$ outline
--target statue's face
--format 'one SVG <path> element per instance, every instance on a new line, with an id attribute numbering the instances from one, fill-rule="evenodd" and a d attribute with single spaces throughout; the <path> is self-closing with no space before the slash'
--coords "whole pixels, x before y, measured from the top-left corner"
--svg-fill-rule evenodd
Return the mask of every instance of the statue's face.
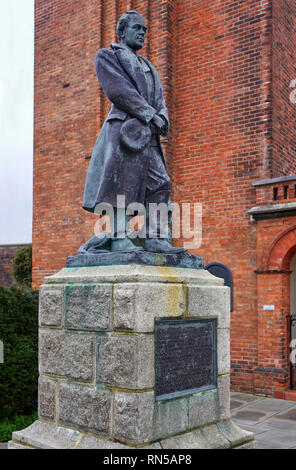
<path id="1" fill-rule="evenodd" d="M 124 31 L 121 41 L 134 50 L 139 50 L 143 47 L 145 39 L 147 29 L 144 20 L 139 16 L 133 15 Z"/>

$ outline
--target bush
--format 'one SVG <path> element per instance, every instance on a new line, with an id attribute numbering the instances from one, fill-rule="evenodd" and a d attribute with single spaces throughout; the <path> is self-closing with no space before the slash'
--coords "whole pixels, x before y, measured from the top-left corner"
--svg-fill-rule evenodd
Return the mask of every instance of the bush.
<path id="1" fill-rule="evenodd" d="M 17 250 L 14 256 L 13 264 L 11 272 L 14 277 L 17 284 L 22 287 L 26 287 L 30 288 L 32 281 L 32 245 L 29 245 Z"/>
<path id="2" fill-rule="evenodd" d="M 0 423 L 3 419 L 13 417 L 20 414 L 30 414 L 37 409 L 38 373 L 38 291 L 34 291 L 30 289 L 7 288 L 0 286 L 0 339 L 4 346 L 4 361 L 0 366 Z"/>
<path id="3" fill-rule="evenodd" d="M 24 415 L 16 416 L 10 419 L 7 418 L 0 422 L 0 442 L 5 442 L 11 440 L 12 432 L 21 430 L 29 426 L 38 419 L 37 411 L 28 416 Z"/>

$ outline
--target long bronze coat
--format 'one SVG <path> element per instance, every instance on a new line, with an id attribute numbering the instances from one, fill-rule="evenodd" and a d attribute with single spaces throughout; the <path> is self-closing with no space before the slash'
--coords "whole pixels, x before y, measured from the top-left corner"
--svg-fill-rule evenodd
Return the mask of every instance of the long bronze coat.
<path id="1" fill-rule="evenodd" d="M 127 205 L 134 202 L 144 203 L 149 162 L 149 147 L 138 153 L 131 152 L 122 146 L 119 139 L 120 129 L 122 125 L 127 119 L 136 118 L 145 125 L 149 124 L 155 113 L 164 117 L 169 127 L 168 112 L 164 101 L 162 85 L 158 73 L 154 67 L 148 60 L 143 58 L 150 67 L 154 81 L 154 98 L 152 104 L 148 104 L 148 93 L 146 80 L 138 59 L 133 52 L 118 44 L 113 44 L 110 49 L 100 49 L 95 58 L 95 67 L 98 78 L 105 93 L 112 104 L 110 111 L 96 142 L 88 170 L 85 187 L 83 202 L 83 209 L 93 212 L 96 204 L 104 202 L 116 207 L 117 195 L 125 195 Z M 159 156 L 164 159 L 158 135 Z"/>

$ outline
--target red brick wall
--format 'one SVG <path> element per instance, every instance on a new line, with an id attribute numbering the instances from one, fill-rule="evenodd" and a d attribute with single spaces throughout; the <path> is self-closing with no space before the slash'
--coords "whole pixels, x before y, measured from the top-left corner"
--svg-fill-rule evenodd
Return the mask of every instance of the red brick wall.
<path id="1" fill-rule="evenodd" d="M 91 232 L 92 224 L 92 215 L 86 216 L 81 207 L 81 201 L 88 162 L 85 157 L 90 155 L 100 126 L 100 109 L 99 86 L 93 70 L 93 60 L 100 41 L 101 8 L 99 2 L 95 0 L 86 2 L 67 0 L 61 2 L 36 0 L 35 5 L 35 103 L 34 202 L 33 241 L 33 286 L 37 287 L 42 281 L 44 275 L 51 274 L 64 266 L 66 256 L 73 254 Z"/>
<path id="2" fill-rule="evenodd" d="M 234 308 L 231 321 L 232 386 L 239 390 L 254 391 L 254 381 L 260 382 L 265 373 L 255 372 L 258 362 L 257 266 L 256 224 L 251 222 L 247 212 L 257 202 L 252 182 L 287 172 L 295 172 L 292 150 L 295 126 L 284 123 L 285 110 L 289 119 L 293 118 L 294 109 L 288 101 L 289 81 L 293 76 L 292 46 L 295 42 L 294 36 L 287 38 L 286 31 L 294 23 L 296 12 L 292 1 L 280 1 L 282 9 L 269 0 L 141 0 L 126 1 L 122 0 L 65 0 L 61 2 L 36 0 L 35 99 L 35 134 L 33 278 L 35 288 L 41 283 L 44 275 L 52 273 L 65 266 L 65 257 L 76 254 L 79 246 L 92 236 L 95 217 L 81 209 L 85 175 L 94 143 L 109 107 L 95 76 L 93 61 L 96 51 L 116 40 L 115 28 L 118 17 L 130 8 L 143 12 L 148 24 L 148 40 L 142 53 L 152 61 L 160 73 L 172 123 L 171 131 L 165 147 L 173 188 L 172 200 L 180 202 L 201 202 L 203 206 L 203 243 L 196 253 L 204 257 L 206 263 L 216 261 L 226 264 L 232 271 L 234 282 Z"/>
<path id="3" fill-rule="evenodd" d="M 296 68 L 295 55 L 296 33 L 295 27 L 296 9 L 296 4 L 294 0 L 277 0 L 273 2 L 273 74 L 272 78 L 273 82 L 273 154 L 273 177 L 283 176 L 296 173 L 296 129 L 295 125 L 296 115 L 296 104 L 290 101 L 290 95 L 293 90 L 290 86 L 292 80 L 296 80 Z"/>
<path id="4" fill-rule="evenodd" d="M 257 316 L 256 293 L 256 226 L 250 222 L 247 212 L 255 203 L 255 192 L 250 182 L 270 176 L 271 142 L 270 107 L 271 43 L 271 17 L 270 2 L 245 1 L 198 1 L 190 2 L 190 8 L 183 9 L 180 1 L 178 5 L 177 48 L 175 98 L 175 144 L 173 174 L 174 197 L 181 201 L 203 203 L 203 243 L 197 253 L 204 256 L 206 263 L 215 261 L 224 263 L 232 270 L 234 282 L 234 308 L 231 321 L 231 359 L 233 368 L 232 383 L 237 389 L 249 391 L 253 390 L 253 370 L 257 363 Z"/>

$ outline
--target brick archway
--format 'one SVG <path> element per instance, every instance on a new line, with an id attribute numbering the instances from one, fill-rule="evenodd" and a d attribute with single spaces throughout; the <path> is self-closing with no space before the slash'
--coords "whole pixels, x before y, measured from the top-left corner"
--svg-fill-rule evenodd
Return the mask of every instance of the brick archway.
<path id="1" fill-rule="evenodd" d="M 281 233 L 280 236 L 275 239 L 268 252 L 264 261 L 264 271 L 289 271 L 290 267 L 290 263 L 293 256 L 296 252 L 296 225 Z"/>
<path id="2" fill-rule="evenodd" d="M 289 388 L 290 380 L 290 363 L 289 354 L 290 334 L 288 316 L 290 312 L 290 264 L 293 256 L 296 252 L 296 223 L 285 230 L 281 230 L 279 234 L 270 244 L 268 248 L 262 243 L 262 250 L 265 246 L 265 256 L 263 253 L 261 263 L 257 272 L 257 308 L 258 330 L 258 365 L 254 373 L 254 390 L 258 393 L 272 395 Z M 261 240 L 265 242 L 266 226 L 260 232 Z"/>

